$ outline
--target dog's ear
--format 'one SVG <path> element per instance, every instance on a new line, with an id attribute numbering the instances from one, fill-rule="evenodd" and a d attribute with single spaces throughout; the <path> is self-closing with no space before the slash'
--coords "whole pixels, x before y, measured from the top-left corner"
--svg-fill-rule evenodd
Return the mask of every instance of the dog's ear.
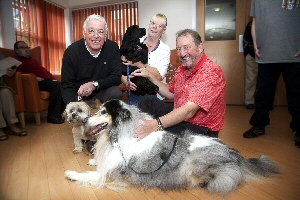
<path id="1" fill-rule="evenodd" d="M 122 120 L 126 121 L 127 120 L 131 118 L 131 116 L 132 116 L 130 111 L 126 109 L 125 108 L 123 112 L 122 110 L 122 115 L 121 116 Z"/>
<path id="2" fill-rule="evenodd" d="M 67 115 L 67 111 L 66 108 L 62 114 L 62 117 L 68 121 L 70 123 L 69 119 Z"/>
<path id="3" fill-rule="evenodd" d="M 114 121 L 113 119 L 115 126 L 119 127 L 117 126 L 131 119 L 131 115 L 130 111 L 126 109 L 121 109 L 123 110 L 119 110 L 118 114 L 115 119 Z"/>
<path id="4" fill-rule="evenodd" d="M 91 106 L 92 109 L 99 109 L 101 105 L 101 103 L 99 99 L 96 99 Z"/>
<path id="5" fill-rule="evenodd" d="M 98 112 L 101 106 L 101 103 L 99 99 L 96 99 L 91 106 L 90 109 L 91 114 L 93 115 Z"/>

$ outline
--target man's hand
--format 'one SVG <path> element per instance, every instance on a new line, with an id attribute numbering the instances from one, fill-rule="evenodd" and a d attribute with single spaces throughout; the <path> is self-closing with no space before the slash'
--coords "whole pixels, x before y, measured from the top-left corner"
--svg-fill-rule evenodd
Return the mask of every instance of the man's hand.
<path id="1" fill-rule="evenodd" d="M 260 58 L 260 51 L 257 47 L 257 49 L 255 49 L 255 53 L 258 58 Z"/>
<path id="2" fill-rule="evenodd" d="M 96 89 L 94 85 L 93 86 L 93 82 L 88 82 L 80 86 L 79 90 L 78 91 L 78 95 L 82 97 L 84 96 L 86 97 L 90 96 L 95 89 Z"/>
<path id="3" fill-rule="evenodd" d="M 40 82 L 38 81 L 43 81 L 44 79 L 40 77 L 37 77 L 37 81 Z"/>
<path id="4" fill-rule="evenodd" d="M 144 138 L 153 132 L 157 131 L 157 122 L 154 118 L 153 120 L 143 120 L 144 123 L 140 124 L 136 127 L 136 132 L 134 136 L 134 137 L 138 139 L 138 141 Z"/>

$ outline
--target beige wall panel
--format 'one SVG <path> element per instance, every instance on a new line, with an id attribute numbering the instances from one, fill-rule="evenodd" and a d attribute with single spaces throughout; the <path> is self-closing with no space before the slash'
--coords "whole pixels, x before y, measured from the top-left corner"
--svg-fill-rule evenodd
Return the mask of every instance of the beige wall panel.
<path id="1" fill-rule="evenodd" d="M 236 40 L 224 41 L 210 41 L 204 42 L 206 54 L 219 65 L 221 66 L 223 70 L 226 77 L 227 84 L 226 93 L 226 103 L 229 104 L 240 105 L 244 103 L 244 58 L 243 53 L 239 53 L 239 40 L 238 42 L 239 35 L 242 35 L 246 26 L 245 23 L 246 1 L 237 1 L 236 36 Z M 198 31 L 204 41 L 205 35 L 204 31 L 205 29 L 205 0 L 197 0 L 197 23 Z"/>

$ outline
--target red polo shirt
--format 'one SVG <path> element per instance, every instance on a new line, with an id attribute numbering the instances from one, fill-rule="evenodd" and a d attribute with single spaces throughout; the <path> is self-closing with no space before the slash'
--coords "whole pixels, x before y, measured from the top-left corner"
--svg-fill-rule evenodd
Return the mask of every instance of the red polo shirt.
<path id="1" fill-rule="evenodd" d="M 219 131 L 223 128 L 225 120 L 226 101 L 225 99 L 226 95 L 225 91 L 226 85 L 225 77 L 221 67 L 216 64 L 206 56 L 205 52 L 201 59 L 190 75 L 185 67 L 181 66 L 176 70 L 175 75 L 171 83 L 169 89 L 174 95 L 174 109 L 178 108 L 184 105 L 189 101 L 195 103 L 200 107 L 194 116 L 186 121 L 193 124 L 209 128 L 212 131 Z"/>

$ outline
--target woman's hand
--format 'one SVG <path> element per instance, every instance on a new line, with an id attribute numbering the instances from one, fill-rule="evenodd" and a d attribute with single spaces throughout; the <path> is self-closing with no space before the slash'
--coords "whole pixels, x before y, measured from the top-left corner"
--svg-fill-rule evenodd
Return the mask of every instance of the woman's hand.
<path id="1" fill-rule="evenodd" d="M 121 58 L 123 62 L 124 65 L 129 66 L 127 65 L 134 66 L 135 66 L 141 69 L 146 67 L 146 64 L 144 64 L 140 61 L 133 63 L 132 62 L 132 61 L 127 60 L 123 55 Z"/>
<path id="2" fill-rule="evenodd" d="M 147 70 L 144 68 L 140 69 L 138 69 L 131 73 L 132 76 L 143 76 L 141 77 L 149 78 L 151 81 L 150 76 L 151 78 L 151 73 Z"/>
<path id="3" fill-rule="evenodd" d="M 17 69 L 15 68 L 16 69 L 7 68 L 7 74 L 10 78 L 11 77 L 15 74 Z"/>
<path id="4" fill-rule="evenodd" d="M 124 85 L 126 89 L 127 91 L 128 89 L 128 79 L 127 78 L 129 77 L 122 75 L 121 80 Z M 130 90 L 135 91 L 136 91 L 137 87 L 134 83 L 130 81 Z M 133 77 L 131 76 L 130 76 L 131 78 Z"/>

